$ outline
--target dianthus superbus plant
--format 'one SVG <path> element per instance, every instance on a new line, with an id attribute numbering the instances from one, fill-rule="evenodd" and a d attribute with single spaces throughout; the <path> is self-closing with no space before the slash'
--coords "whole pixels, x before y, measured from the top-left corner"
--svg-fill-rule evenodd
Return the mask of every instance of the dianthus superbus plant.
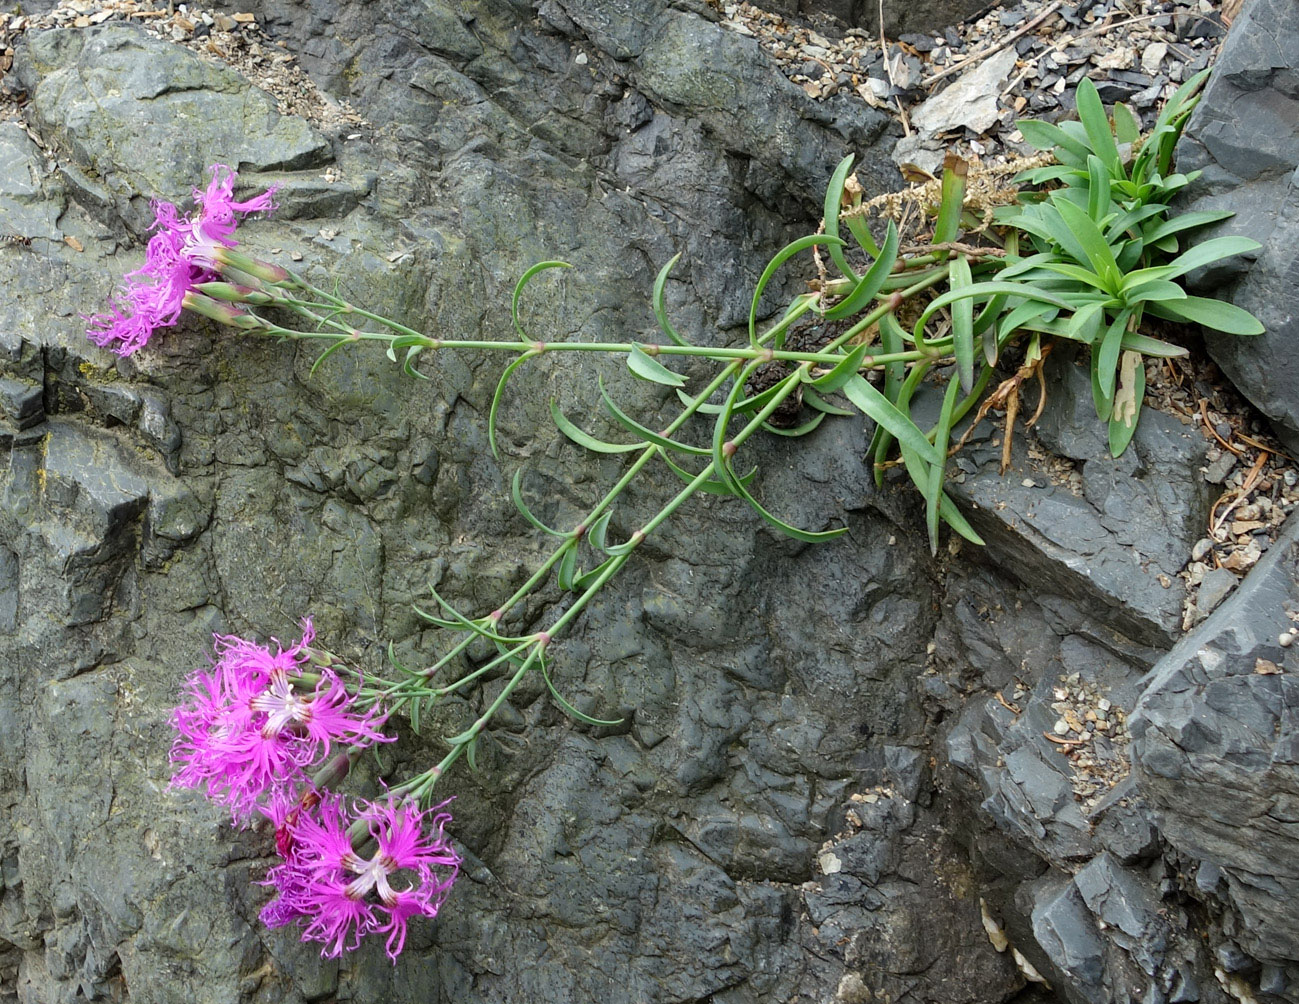
<path id="1" fill-rule="evenodd" d="M 244 821 L 263 814 L 274 822 L 281 861 L 266 877 L 278 894 L 262 914 L 269 926 L 293 923 L 334 956 L 376 932 L 396 959 L 411 915 L 435 916 L 454 879 L 459 858 L 447 843 L 435 786 L 457 759 L 475 767 L 478 740 L 525 677 L 537 672 L 563 711 L 589 725 L 614 725 L 573 708 L 555 686 L 549 649 L 652 534 L 697 492 L 735 496 L 781 532 L 810 543 L 832 539 L 846 528 L 804 529 L 787 524 L 756 499 L 739 452 L 758 432 L 806 436 L 828 416 L 866 416 L 876 427 L 870 452 L 880 479 L 895 456 L 922 497 L 930 546 L 936 551 L 941 523 L 976 545 L 982 541 L 943 488 L 958 423 L 1003 402 L 1011 424 L 1018 385 L 1060 337 L 1090 347 L 1095 405 L 1117 456 L 1132 440 L 1144 392 L 1144 358 L 1182 355 L 1186 350 L 1142 332 L 1146 316 L 1192 321 L 1236 335 L 1262 332 L 1256 318 L 1228 304 L 1187 295 L 1177 281 L 1197 267 L 1259 247 L 1245 238 L 1217 238 L 1182 251 L 1179 235 L 1224 214 L 1170 215 L 1169 200 L 1190 178 L 1173 172 L 1173 147 L 1206 79 L 1203 73 L 1182 85 L 1146 136 L 1121 104 L 1109 116 L 1088 79 L 1078 86 L 1079 122 L 1019 124 L 1027 141 L 1051 155 L 1019 177 L 1018 199 L 993 206 L 966 197 L 981 168 L 949 156 L 925 212 L 870 228 L 878 200 L 865 201 L 846 157 L 831 174 L 821 230 L 781 248 L 764 270 L 753 293 L 745 337 L 726 347 L 695 345 L 673 326 L 664 306 L 664 286 L 676 259 L 662 267 L 649 300 L 665 339 L 661 343 L 549 341 L 532 337 L 521 324 L 520 305 L 529 283 L 567 264 L 544 261 L 522 275 L 509 307 L 517 341 L 432 337 L 372 312 L 288 270 L 241 254 L 233 237 L 238 216 L 272 208 L 273 192 L 235 202 L 232 170 L 217 166 L 191 217 L 161 202 L 143 268 L 131 273 L 112 312 L 92 319 L 90 338 L 125 355 L 141 350 L 156 330 L 175 324 L 184 308 L 249 334 L 324 343 L 312 371 L 336 351 L 374 344 L 415 379 L 429 353 L 484 350 L 509 355 L 487 419 L 493 448 L 499 407 L 507 380 L 530 359 L 549 353 L 594 352 L 619 356 L 636 377 L 675 389 L 682 407 L 666 426 L 651 426 L 630 415 L 600 386 L 601 405 L 628 434 L 622 443 L 593 438 L 550 403 L 560 433 L 589 451 L 628 455 L 624 472 L 573 526 L 547 527 L 527 507 L 516 470 L 512 498 L 524 518 L 555 545 L 523 584 L 489 611 L 460 611 L 435 592 L 419 616 L 445 631 L 448 642 L 428 666 L 364 678 L 315 643 L 307 622 L 301 642 L 275 651 L 237 638 L 218 638 L 216 666 L 190 676 L 184 703 L 174 712 L 176 785 L 201 788 Z M 390 787 L 378 802 L 348 801 L 336 791 L 361 748 L 393 738 L 380 731 L 404 717 L 417 732 L 432 706 L 503 671 L 507 682 L 469 729 L 446 739 L 447 751 L 437 764 Z M 665 463 L 682 487 L 626 539 L 612 539 L 609 524 L 622 491 L 653 463 Z M 776 315 L 760 320 L 759 304 L 777 272 L 807 252 L 830 263 Z M 503 628 L 506 616 L 542 587 L 570 593 L 572 598 L 544 629 L 514 635 Z M 910 404 L 925 383 L 937 384 L 943 404 L 932 428 L 916 424 Z M 682 357 L 703 357 L 717 366 L 712 377 L 693 387 L 672 365 Z M 1013 376 L 992 386 L 1010 346 L 1024 362 Z M 474 668 L 462 657 L 483 641 L 497 654 Z M 683 433 L 693 423 L 709 428 L 694 446 Z"/>

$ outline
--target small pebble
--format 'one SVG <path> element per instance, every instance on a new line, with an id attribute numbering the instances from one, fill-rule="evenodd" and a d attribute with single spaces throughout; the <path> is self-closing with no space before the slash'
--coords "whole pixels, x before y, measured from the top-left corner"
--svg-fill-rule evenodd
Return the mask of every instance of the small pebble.
<path id="1" fill-rule="evenodd" d="M 1288 647 L 1292 645 L 1295 639 L 1295 635 L 1291 632 L 1282 632 L 1278 637 L 1278 644 L 1283 647 Z"/>

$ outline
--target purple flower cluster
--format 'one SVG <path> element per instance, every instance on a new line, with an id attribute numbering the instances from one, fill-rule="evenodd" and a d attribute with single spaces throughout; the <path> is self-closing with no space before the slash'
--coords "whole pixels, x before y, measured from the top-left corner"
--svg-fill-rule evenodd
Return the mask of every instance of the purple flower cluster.
<path id="1" fill-rule="evenodd" d="M 156 232 L 147 245 L 145 265 L 126 275 L 121 295 L 111 303 L 109 312 L 91 317 L 87 336 L 95 343 L 126 357 L 143 347 L 157 328 L 174 325 L 180 317 L 185 297 L 197 284 L 216 279 L 216 258 L 221 248 L 230 248 L 238 244 L 231 237 L 237 225 L 236 216 L 273 209 L 273 189 L 242 203 L 232 198 L 236 172 L 225 165 L 212 165 L 212 178 L 205 191 L 194 190 L 197 208 L 193 217 L 184 217 L 173 203 L 162 201 L 153 202 Z"/>
<path id="2" fill-rule="evenodd" d="M 386 952 L 394 962 L 404 946 L 408 920 L 414 916 L 435 917 L 456 877 L 461 859 L 444 838 L 444 825 L 452 818 L 438 807 L 424 812 L 408 801 L 358 802 L 348 808 L 338 794 L 322 794 L 310 788 L 295 804 L 275 803 L 265 811 L 277 826 L 277 844 L 284 861 L 270 870 L 263 884 L 275 887 L 279 895 L 261 911 L 261 920 L 271 929 L 298 921 L 303 926 L 303 940 L 323 942 L 322 956 L 337 957 L 345 950 L 354 950 L 366 933 L 386 934 Z"/>
<path id="3" fill-rule="evenodd" d="M 314 634 L 310 620 L 303 620 L 303 639 L 287 648 L 273 641 L 273 649 L 235 636 L 215 636 L 216 664 L 209 670 L 195 670 L 186 680 L 184 701 L 172 714 L 177 734 L 170 758 L 177 766 L 173 785 L 204 790 L 210 799 L 229 807 L 237 824 L 259 812 L 274 821 L 282 863 L 269 870 L 265 883 L 280 893 L 264 910 L 261 918 L 270 928 L 300 921 L 304 940 L 323 942 L 327 957 L 355 948 L 366 933 L 387 934 L 387 952 L 394 960 L 404 945 L 407 920 L 414 915 L 435 916 L 455 878 L 459 860 L 442 833 L 450 815 L 399 801 L 357 802 L 347 808 L 340 795 L 316 787 L 307 775 L 308 769 L 321 766 L 337 743 L 353 748 L 393 740 L 380 732 L 384 719 L 373 706 L 365 711 L 333 670 L 312 664 L 305 674 Z M 361 852 L 372 843 L 376 851 L 367 858 Z"/>

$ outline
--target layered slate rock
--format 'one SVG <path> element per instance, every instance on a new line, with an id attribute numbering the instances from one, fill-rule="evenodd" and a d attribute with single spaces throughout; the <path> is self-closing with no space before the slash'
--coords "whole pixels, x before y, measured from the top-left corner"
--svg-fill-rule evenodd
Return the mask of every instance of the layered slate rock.
<path id="1" fill-rule="evenodd" d="M 1293 811 L 1299 800 L 1299 694 L 1293 674 L 1299 666 L 1296 649 L 1277 640 L 1290 637 L 1299 616 L 1299 528 L 1291 525 L 1233 596 L 1157 663 L 1134 716 L 1134 761 L 1143 791 L 1153 806 L 1162 832 L 1187 858 L 1205 894 L 1229 905 L 1242 919 L 1235 939 L 1252 957 L 1272 964 L 1289 962 L 1299 938 L 1299 918 L 1294 907 L 1299 891 L 1299 823 Z"/>
<path id="2" fill-rule="evenodd" d="M 1270 421 L 1291 450 L 1299 448 L 1299 360 L 1292 349 L 1299 336 L 1299 24 L 1287 0 L 1254 0 L 1246 4 L 1227 38 L 1213 74 L 1178 151 L 1178 170 L 1203 170 L 1203 176 L 1188 192 L 1191 209 L 1228 209 L 1237 215 L 1214 229 L 1213 234 L 1247 234 L 1264 245 L 1258 254 L 1224 262 L 1196 280 L 1208 293 L 1217 290 L 1262 320 L 1267 332 L 1252 338 L 1208 334 L 1209 351 L 1233 382 Z"/>
<path id="3" fill-rule="evenodd" d="M 83 202 L 124 219 L 139 232 L 153 222 L 149 198 L 174 200 L 186 197 L 212 162 L 258 170 L 318 167 L 330 159 L 329 141 L 302 119 L 278 114 L 273 99 L 227 67 L 198 59 L 179 47 L 151 36 L 132 26 L 106 25 L 83 30 L 56 30 L 35 34 L 27 43 L 18 76 L 31 93 L 32 118 L 49 140 L 70 153 L 70 179 L 78 188 Z"/>

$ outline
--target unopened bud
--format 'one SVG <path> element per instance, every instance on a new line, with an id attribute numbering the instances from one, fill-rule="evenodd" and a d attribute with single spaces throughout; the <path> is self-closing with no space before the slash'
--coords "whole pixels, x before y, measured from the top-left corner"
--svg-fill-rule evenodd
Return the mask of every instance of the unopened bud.
<path id="1" fill-rule="evenodd" d="M 221 246 L 215 251 L 213 258 L 219 269 L 232 268 L 256 279 L 273 284 L 290 286 L 297 285 L 288 272 L 280 266 L 265 262 Z"/>
<path id="2" fill-rule="evenodd" d="M 190 289 L 184 295 L 183 306 L 193 312 L 222 324 L 249 330 L 257 329 L 263 326 L 261 321 L 231 304 L 216 300 Z"/>
<path id="3" fill-rule="evenodd" d="M 217 300 L 261 305 L 273 302 L 274 298 L 266 292 L 244 285 L 221 281 L 213 281 L 195 285 L 194 289 Z"/>
<path id="4" fill-rule="evenodd" d="M 353 761 L 353 753 L 339 753 L 328 761 L 312 778 L 312 786 L 317 789 L 331 789 L 340 784 L 349 774 Z"/>

